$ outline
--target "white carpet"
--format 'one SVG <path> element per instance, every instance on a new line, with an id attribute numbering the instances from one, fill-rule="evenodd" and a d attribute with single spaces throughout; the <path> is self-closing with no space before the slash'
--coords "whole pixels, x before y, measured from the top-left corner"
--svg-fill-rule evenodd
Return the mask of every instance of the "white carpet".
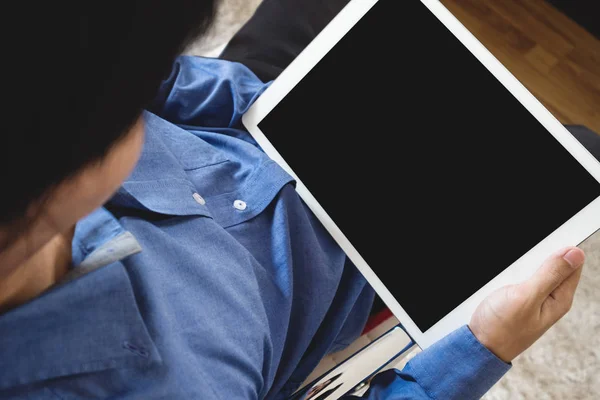
<path id="1" fill-rule="evenodd" d="M 217 57 L 224 46 L 239 29 L 250 17 L 256 8 L 263 0 L 220 0 L 220 4 L 215 21 L 211 30 L 202 38 L 190 46 L 186 51 L 187 54 L 211 57 Z"/>
<path id="2" fill-rule="evenodd" d="M 546 333 L 538 342 L 516 360 L 512 369 L 488 394 L 485 398 L 490 400 L 523 399 L 547 400 L 554 399 L 600 399 L 600 234 L 598 232 L 581 245 L 587 256 L 587 261 L 571 312 Z"/>
<path id="3" fill-rule="evenodd" d="M 484 398 L 490 400 L 513 400 L 524 399 L 547 400 L 583 399 L 587 400 L 600 399 L 600 233 L 596 233 L 581 246 L 586 251 L 587 261 L 581 282 L 572 311 L 531 348 L 516 360 L 512 369 Z M 251 15 L 261 0 L 222 0 L 216 23 L 208 36 L 189 48 L 187 52 L 194 55 L 217 56 L 224 45 Z"/>

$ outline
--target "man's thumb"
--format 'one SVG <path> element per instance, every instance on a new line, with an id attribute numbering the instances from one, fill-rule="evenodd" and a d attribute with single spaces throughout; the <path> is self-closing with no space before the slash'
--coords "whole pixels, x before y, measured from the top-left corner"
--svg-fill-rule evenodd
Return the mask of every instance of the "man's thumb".
<path id="1" fill-rule="evenodd" d="M 524 282 L 530 292 L 536 297 L 542 300 L 546 299 L 551 293 L 579 268 L 583 265 L 585 258 L 584 252 L 576 247 L 568 247 L 550 256 L 528 281 Z"/>

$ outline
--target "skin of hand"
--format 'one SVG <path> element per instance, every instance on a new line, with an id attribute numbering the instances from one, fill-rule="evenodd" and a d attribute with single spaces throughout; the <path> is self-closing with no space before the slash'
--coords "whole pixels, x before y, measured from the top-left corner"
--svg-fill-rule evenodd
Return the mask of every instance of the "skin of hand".
<path id="1" fill-rule="evenodd" d="M 585 258 L 583 251 L 575 247 L 569 247 L 552 254 L 529 279 L 519 284 L 511 285 L 499 289 L 486 298 L 478 307 L 472 316 L 469 326 L 476 338 L 487 348 L 503 361 L 509 362 L 529 347 L 570 310 L 576 289 L 579 282 Z"/>

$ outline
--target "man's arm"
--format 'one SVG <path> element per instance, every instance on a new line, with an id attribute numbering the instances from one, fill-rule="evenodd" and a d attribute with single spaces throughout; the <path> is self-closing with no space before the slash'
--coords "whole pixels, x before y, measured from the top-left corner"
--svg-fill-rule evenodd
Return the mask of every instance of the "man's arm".
<path id="1" fill-rule="evenodd" d="M 384 399 L 388 400 L 405 399 L 478 399 L 485 393 L 510 369 L 511 365 L 502 361 L 481 344 L 467 326 L 463 326 L 416 356 L 408 363 L 402 371 L 394 370 L 389 370 L 376 376 L 372 381 L 368 392 L 364 395 L 364 399 Z"/>
<path id="2" fill-rule="evenodd" d="M 457 330 L 418 355 L 401 371 L 393 370 L 384 372 L 373 379 L 370 390 L 363 397 L 372 400 L 421 399 L 478 399 L 494 385 L 510 368 L 509 362 L 529 347 L 563 316 L 569 311 L 581 275 L 584 258 L 583 251 L 574 247 L 569 247 L 550 256 L 532 277 L 522 283 L 503 287 L 486 298 L 479 306 L 473 315 L 470 324 Z"/>

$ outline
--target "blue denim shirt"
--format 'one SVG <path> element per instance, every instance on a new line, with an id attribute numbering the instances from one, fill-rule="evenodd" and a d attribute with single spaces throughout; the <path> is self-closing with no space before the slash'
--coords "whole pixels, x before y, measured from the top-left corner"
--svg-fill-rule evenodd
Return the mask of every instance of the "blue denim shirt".
<path id="1" fill-rule="evenodd" d="M 103 209 L 98 210 L 78 223 L 73 244 L 73 269 L 67 278 L 35 299 L 0 316 L 0 399 L 281 399 L 292 393 L 326 354 L 349 344 L 363 329 L 374 296 L 371 288 L 297 195 L 292 178 L 264 154 L 240 125 L 240 118 L 266 86 L 242 65 L 217 60 L 183 57 L 177 60 L 171 75 L 164 83 L 152 110 L 144 114 L 146 137 L 143 152 L 137 168 Z M 403 371 L 383 374 L 375 380 L 369 396 L 374 399 L 424 398 L 463 399 L 480 397 L 510 367 L 496 358 L 464 327 L 413 359 Z"/>

